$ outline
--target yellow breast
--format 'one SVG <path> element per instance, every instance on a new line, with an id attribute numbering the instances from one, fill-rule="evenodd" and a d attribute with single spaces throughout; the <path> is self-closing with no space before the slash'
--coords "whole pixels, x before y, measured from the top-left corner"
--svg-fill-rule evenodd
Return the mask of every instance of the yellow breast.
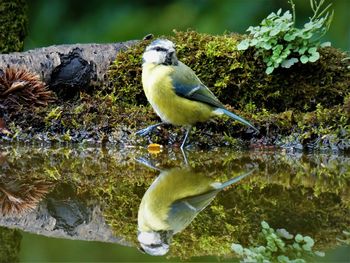
<path id="1" fill-rule="evenodd" d="M 211 118 L 213 114 L 213 108 L 205 103 L 190 100 L 179 96 L 175 93 L 171 79 L 171 75 L 176 68 L 172 66 L 157 65 L 149 63 L 143 64 L 142 78 L 142 82 L 145 94 L 148 100 L 162 121 L 175 125 L 192 125 L 198 122 L 204 122 Z"/>

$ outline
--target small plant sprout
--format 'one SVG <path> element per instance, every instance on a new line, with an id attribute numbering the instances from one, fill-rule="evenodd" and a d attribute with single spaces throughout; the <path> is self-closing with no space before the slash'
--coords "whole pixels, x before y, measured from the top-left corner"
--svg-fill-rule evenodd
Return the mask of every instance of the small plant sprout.
<path id="1" fill-rule="evenodd" d="M 262 230 L 259 239 L 259 244 L 254 247 L 245 248 L 239 244 L 232 244 L 231 249 L 242 259 L 241 262 L 258 262 L 267 263 L 271 262 L 292 263 L 306 263 L 305 258 L 310 258 L 316 256 L 324 257 L 324 252 L 317 251 L 313 252 L 312 249 L 314 245 L 314 241 L 311 237 L 298 234 L 294 237 L 286 229 L 279 229 L 275 230 L 269 226 L 267 222 L 263 221 L 261 223 Z"/>
<path id="2" fill-rule="evenodd" d="M 237 47 L 238 50 L 245 50 L 251 47 L 255 47 L 257 51 L 257 55 L 261 55 L 267 67 L 265 72 L 270 75 L 277 67 L 289 68 L 299 61 L 304 64 L 310 62 L 316 62 L 320 57 L 318 50 L 319 47 L 329 46 L 331 42 L 326 42 L 321 44 L 320 40 L 329 29 L 333 17 L 334 11 L 330 11 L 331 3 L 324 8 L 325 0 L 310 0 L 310 5 L 313 12 L 313 16 L 309 18 L 309 22 L 305 23 L 303 28 L 295 28 L 295 21 L 296 17 L 295 12 L 295 6 L 292 0 L 289 1 L 292 8 L 292 14 L 288 9 L 284 14 L 280 8 L 276 13 L 272 12 L 261 22 L 259 26 L 254 27 L 250 26 L 247 30 L 249 32 L 250 38 L 245 39 L 240 42 Z"/>

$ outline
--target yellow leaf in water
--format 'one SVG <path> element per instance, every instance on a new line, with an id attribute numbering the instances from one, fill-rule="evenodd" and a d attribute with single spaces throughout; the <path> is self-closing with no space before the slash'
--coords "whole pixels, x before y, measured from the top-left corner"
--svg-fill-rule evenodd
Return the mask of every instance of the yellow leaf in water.
<path id="1" fill-rule="evenodd" d="M 156 154 L 161 152 L 163 147 L 162 145 L 158 144 L 152 144 L 154 143 L 148 145 L 148 152 L 152 154 Z"/>

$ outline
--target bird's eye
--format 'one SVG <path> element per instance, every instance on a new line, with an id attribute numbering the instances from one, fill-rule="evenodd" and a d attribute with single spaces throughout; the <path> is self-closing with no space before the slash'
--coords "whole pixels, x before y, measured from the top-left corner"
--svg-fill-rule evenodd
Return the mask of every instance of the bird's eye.
<path id="1" fill-rule="evenodd" d="M 156 47 L 156 51 L 158 52 L 163 50 L 162 49 L 161 47 Z"/>

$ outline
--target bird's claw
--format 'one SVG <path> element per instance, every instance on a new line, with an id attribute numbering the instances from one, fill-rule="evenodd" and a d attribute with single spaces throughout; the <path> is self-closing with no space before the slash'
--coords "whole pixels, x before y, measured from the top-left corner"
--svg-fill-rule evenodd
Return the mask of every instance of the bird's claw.
<path id="1" fill-rule="evenodd" d="M 140 136 L 144 136 L 148 134 L 154 130 L 152 129 L 154 129 L 159 126 L 165 124 L 163 123 L 159 123 L 152 125 L 140 130 L 135 133 L 135 134 Z"/>
<path id="2" fill-rule="evenodd" d="M 142 137 L 147 135 L 148 134 L 153 130 L 148 128 L 147 128 L 143 128 L 145 129 L 142 129 L 136 132 L 135 134 L 139 136 L 143 136 Z"/>

